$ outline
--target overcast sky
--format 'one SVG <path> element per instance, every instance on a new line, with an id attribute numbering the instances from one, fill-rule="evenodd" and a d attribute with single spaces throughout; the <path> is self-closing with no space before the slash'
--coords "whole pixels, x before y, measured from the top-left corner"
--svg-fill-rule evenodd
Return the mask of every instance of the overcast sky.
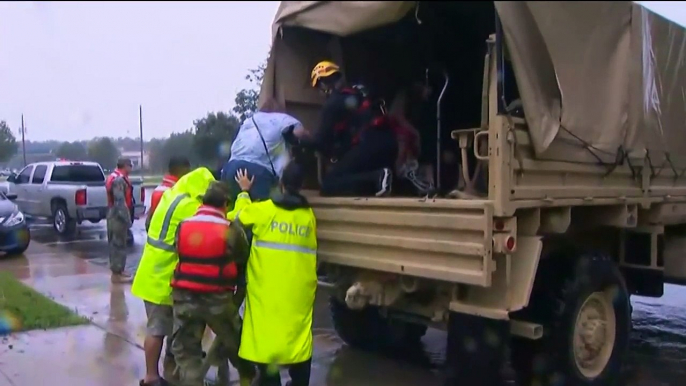
<path id="1" fill-rule="evenodd" d="M 97 136 L 138 136 L 138 104 L 143 106 L 144 137 L 166 137 L 172 132 L 185 130 L 209 111 L 230 110 L 237 91 L 247 85 L 244 75 L 267 57 L 271 38 L 271 24 L 279 2 L 33 2 L 0 2 L 0 116 L 17 133 L 23 112 L 25 117 L 28 138 L 33 140 L 56 139 L 64 140 L 87 139 Z"/>
<path id="2" fill-rule="evenodd" d="M 236 92 L 247 85 L 244 75 L 267 57 L 270 41 L 270 26 L 279 2 L 0 2 L 0 120 L 5 120 L 17 134 L 23 112 L 26 122 L 28 140 L 56 139 L 63 140 L 89 139 L 95 136 L 138 136 L 138 105 L 143 104 L 144 138 L 165 137 L 173 132 L 190 128 L 194 119 L 202 117 L 209 111 L 230 110 Z M 686 26 L 686 2 L 640 2 Z"/>

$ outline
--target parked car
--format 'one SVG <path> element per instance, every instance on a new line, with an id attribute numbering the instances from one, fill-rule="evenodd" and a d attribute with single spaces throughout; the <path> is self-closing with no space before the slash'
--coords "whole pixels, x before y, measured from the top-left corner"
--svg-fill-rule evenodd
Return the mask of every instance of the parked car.
<path id="1" fill-rule="evenodd" d="M 17 174 L 11 175 L 8 179 L 10 192 L 17 195 L 16 203 L 22 212 L 31 217 L 50 219 L 56 232 L 62 235 L 67 235 L 74 232 L 77 224 L 87 221 L 93 223 L 97 223 L 106 218 L 108 206 L 105 185 L 105 175 L 100 165 L 94 162 L 60 161 L 41 162 L 28 165 Z M 145 212 L 145 193 L 139 181 L 132 181 L 136 203 L 134 210 L 134 216 L 142 216 Z"/>
<path id="2" fill-rule="evenodd" d="M 0 190 L 0 252 L 4 252 L 6 256 L 9 255 L 17 255 L 23 253 L 28 247 L 30 243 L 30 232 L 24 215 L 13 201 L 18 197 L 13 194 L 6 194 Z"/>

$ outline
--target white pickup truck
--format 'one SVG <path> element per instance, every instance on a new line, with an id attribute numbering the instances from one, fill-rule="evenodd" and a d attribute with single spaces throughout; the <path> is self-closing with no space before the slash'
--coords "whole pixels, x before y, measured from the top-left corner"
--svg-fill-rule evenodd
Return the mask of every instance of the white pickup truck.
<path id="1" fill-rule="evenodd" d="M 33 163 L 27 166 L 18 173 L 11 175 L 8 179 L 8 191 L 17 195 L 15 202 L 24 213 L 35 218 L 46 218 L 50 219 L 56 232 L 62 235 L 68 235 L 75 231 L 76 225 L 86 221 L 97 223 L 107 216 L 107 196 L 105 186 L 106 177 L 100 165 L 94 162 L 61 161 Z M 133 196 L 135 200 L 134 216 L 142 216 L 145 211 L 145 196 L 140 181 L 132 181 L 134 188 Z"/>

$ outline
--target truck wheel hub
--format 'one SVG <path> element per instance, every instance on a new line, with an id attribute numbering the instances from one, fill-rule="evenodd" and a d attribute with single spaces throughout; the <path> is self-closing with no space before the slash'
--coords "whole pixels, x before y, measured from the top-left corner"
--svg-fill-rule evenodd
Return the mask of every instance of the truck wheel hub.
<path id="1" fill-rule="evenodd" d="M 608 364 L 613 350 L 616 329 L 614 309 L 610 295 L 607 291 L 592 293 L 580 307 L 575 326 L 573 347 L 576 364 L 578 369 L 586 378 L 593 379 L 600 375 Z"/>
<path id="2" fill-rule="evenodd" d="M 62 231 L 64 228 L 66 221 L 65 215 L 62 210 L 58 210 L 56 213 L 55 218 L 55 224 L 58 230 L 58 231 Z"/>

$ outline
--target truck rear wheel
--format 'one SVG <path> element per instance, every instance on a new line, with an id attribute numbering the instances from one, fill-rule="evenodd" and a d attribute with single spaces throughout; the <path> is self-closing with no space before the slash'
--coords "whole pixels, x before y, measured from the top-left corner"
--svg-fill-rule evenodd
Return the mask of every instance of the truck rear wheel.
<path id="1" fill-rule="evenodd" d="M 384 317 L 376 306 L 368 306 L 361 310 L 352 310 L 343 302 L 331 295 L 329 303 L 333 326 L 339 337 L 347 344 L 352 347 L 370 351 L 381 351 L 418 346 L 428 327 L 426 326 L 397 319 Z"/>
<path id="2" fill-rule="evenodd" d="M 628 292 L 623 277 L 612 260 L 603 255 L 584 255 L 579 258 L 570 260 L 552 258 L 543 261 L 537 277 L 530 305 L 525 313 L 530 321 L 543 324 L 546 332 L 541 340 L 533 341 L 516 338 L 512 340 L 512 364 L 516 372 L 520 385 L 538 384 L 542 386 L 565 384 L 584 386 L 611 385 L 619 379 L 623 358 L 628 345 L 631 328 L 631 309 Z"/>
<path id="3" fill-rule="evenodd" d="M 53 204 L 52 211 L 52 217 L 53 227 L 57 233 L 63 236 L 67 236 L 71 235 L 75 232 L 76 228 L 76 221 L 70 218 L 66 206 L 62 203 L 58 202 Z"/>

